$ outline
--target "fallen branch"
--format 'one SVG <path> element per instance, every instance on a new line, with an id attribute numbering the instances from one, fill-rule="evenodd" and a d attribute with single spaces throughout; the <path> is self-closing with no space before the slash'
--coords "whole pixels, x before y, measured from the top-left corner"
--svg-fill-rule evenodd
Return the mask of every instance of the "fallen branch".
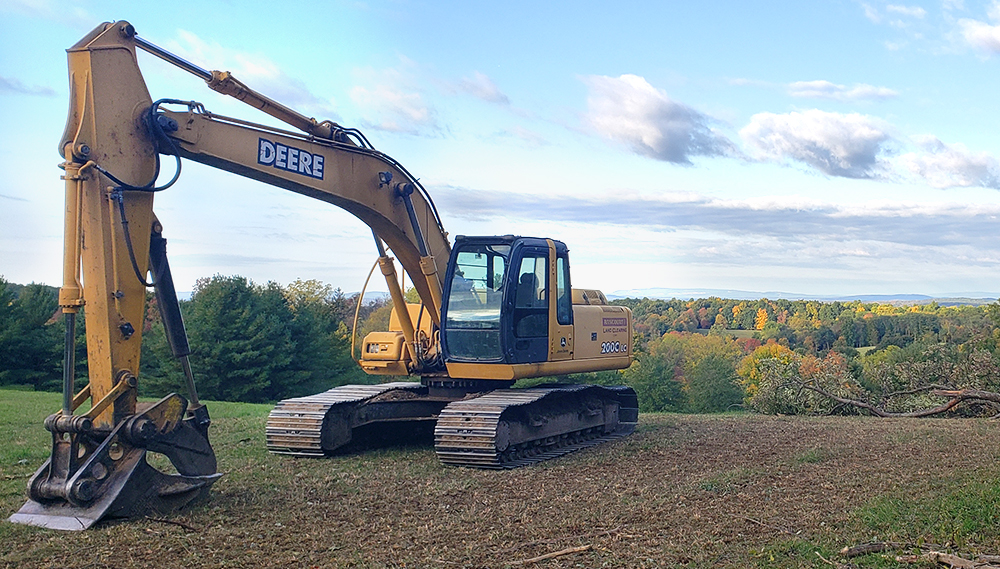
<path id="1" fill-rule="evenodd" d="M 532 558 L 514 562 L 510 565 L 526 565 L 553 558 L 571 554 L 578 553 L 590 550 L 593 546 L 588 544 L 588 545 L 570 548 Z"/>
<path id="2" fill-rule="evenodd" d="M 949 401 L 934 407 L 908 412 L 889 412 L 871 402 L 841 397 L 814 384 L 800 379 L 790 378 L 791 383 L 797 384 L 800 389 L 806 389 L 828 398 L 842 405 L 847 405 L 866 410 L 876 416 L 886 418 L 918 418 L 931 416 L 946 412 L 954 408 L 962 402 L 972 400 L 987 401 L 1000 404 L 1000 393 L 991 392 L 977 389 L 967 389 L 957 390 L 935 389 L 930 390 L 930 394 L 942 397 L 950 397 Z M 917 389 L 912 392 L 917 392 L 923 389 Z"/>
<path id="3" fill-rule="evenodd" d="M 955 555 L 934 551 L 930 551 L 921 555 L 896 556 L 896 561 L 902 563 L 918 563 L 926 561 L 930 561 L 947 565 L 953 569 L 1000 569 L 1000 565 L 995 565 L 984 559 L 996 559 L 996 556 L 981 556 L 975 560 L 966 559 Z"/>
<path id="4" fill-rule="evenodd" d="M 975 562 L 955 555 L 932 551 L 924 554 L 923 557 L 929 560 L 950 565 L 952 568 L 961 569 L 973 569 L 977 566 Z"/>
<path id="5" fill-rule="evenodd" d="M 613 529 L 589 534 L 548 539 L 522 543 L 513 546 L 500 551 L 498 553 L 506 553 L 527 547 L 538 545 L 548 544 L 575 539 L 590 539 L 610 535 L 619 535 L 622 529 L 620 525 L 619 527 Z"/>
<path id="6" fill-rule="evenodd" d="M 972 400 L 979 400 L 988 401 L 996 403 L 1000 403 L 1000 393 L 993 392 L 970 388 L 958 390 L 948 390 L 940 389 L 931 391 L 932 394 L 944 397 L 950 397 L 957 401 Z"/>
<path id="7" fill-rule="evenodd" d="M 197 528 L 182 522 L 161 518 L 157 518 L 146 516 L 146 519 L 155 522 L 174 525 L 178 526 L 193 532 L 198 532 L 201 531 Z"/>
<path id="8" fill-rule="evenodd" d="M 838 553 L 843 557 L 848 558 L 894 550 L 912 549 L 916 548 L 921 549 L 934 549 L 942 546 L 935 544 L 914 545 L 916 544 L 893 542 L 873 542 L 850 547 L 845 547 Z"/>

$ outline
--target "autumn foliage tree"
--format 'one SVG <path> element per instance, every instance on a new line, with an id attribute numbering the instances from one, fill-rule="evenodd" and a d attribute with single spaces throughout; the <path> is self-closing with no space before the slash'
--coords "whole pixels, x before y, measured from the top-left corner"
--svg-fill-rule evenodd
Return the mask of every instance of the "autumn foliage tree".
<path id="1" fill-rule="evenodd" d="M 832 350 L 823 358 L 797 354 L 777 344 L 771 343 L 757 349 L 740 364 L 739 375 L 746 389 L 748 406 L 761 412 L 791 414 L 853 414 L 864 413 L 882 416 L 928 416 L 941 413 L 996 416 L 1000 410 L 1000 358 L 985 349 L 964 350 L 939 344 L 922 351 L 917 358 L 892 362 L 893 358 L 883 355 L 868 361 L 867 369 L 853 366 L 844 354 Z M 902 350 L 888 350 L 890 356 Z"/>
<path id="2" fill-rule="evenodd" d="M 705 412 L 723 411 L 741 403 L 742 391 L 736 381 L 735 362 L 743 354 L 740 346 L 730 338 L 683 332 L 669 332 L 657 339 L 647 342 L 646 347 L 637 353 L 637 362 L 624 373 L 624 380 L 637 392 L 641 409 L 646 411 Z"/>
<path id="3" fill-rule="evenodd" d="M 741 361 L 737 370 L 739 379 L 744 391 L 746 403 L 752 408 L 765 413 L 788 413 L 794 410 L 785 403 L 787 398 L 783 386 L 786 378 L 797 372 L 798 356 L 786 347 L 773 342 L 758 347 Z"/>

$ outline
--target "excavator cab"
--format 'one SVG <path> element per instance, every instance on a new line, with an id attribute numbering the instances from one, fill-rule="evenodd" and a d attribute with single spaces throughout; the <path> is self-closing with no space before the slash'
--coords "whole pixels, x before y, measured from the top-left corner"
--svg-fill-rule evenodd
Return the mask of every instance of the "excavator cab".
<path id="1" fill-rule="evenodd" d="M 360 364 L 367 373 L 387 375 L 420 374 L 426 381 L 444 383 L 453 380 L 482 389 L 502 388 L 521 378 L 621 369 L 631 362 L 631 314 L 626 307 L 609 305 L 600 291 L 571 288 L 568 247 L 554 239 L 510 236 L 456 236 L 442 281 L 439 324 L 433 324 L 423 305 L 403 303 L 391 266 L 383 267 L 396 305 L 408 308 L 404 312 L 394 309 L 389 331 L 371 333 L 365 338 Z M 434 354 L 435 367 L 414 372 L 415 362 L 426 364 Z M 439 338 L 435 351 L 424 346 L 423 338 Z M 449 380 L 441 379 L 439 371 L 443 363 Z"/>
<path id="2" fill-rule="evenodd" d="M 525 364 L 549 361 L 550 341 L 550 328 L 573 325 L 569 275 L 568 251 L 564 243 L 544 239 L 508 236 L 494 237 L 471 237 L 457 236 L 446 278 L 445 302 L 442 310 L 443 346 L 446 362 Z M 550 326 L 550 302 L 555 304 L 555 322 Z M 551 275 L 556 274 L 554 288 Z"/>

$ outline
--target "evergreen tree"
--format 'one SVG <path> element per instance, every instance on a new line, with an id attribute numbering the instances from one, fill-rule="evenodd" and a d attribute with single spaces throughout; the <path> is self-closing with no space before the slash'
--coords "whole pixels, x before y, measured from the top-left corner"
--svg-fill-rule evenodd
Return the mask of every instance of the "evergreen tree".
<path id="1" fill-rule="evenodd" d="M 273 283 L 258 286 L 245 277 L 217 277 L 199 280 L 191 300 L 181 305 L 192 351 L 190 358 L 201 398 L 261 402 L 312 394 L 348 383 L 371 383 L 374 379 L 362 372 L 350 356 L 350 335 L 343 318 L 348 303 L 342 292 L 317 281 L 295 281 L 285 288 Z M 184 392 L 184 381 L 180 366 L 172 357 L 161 324 L 155 299 L 150 297 L 143 348 L 142 393 L 148 395 L 162 395 L 172 391 Z"/>
<path id="2" fill-rule="evenodd" d="M 21 287 L 16 295 L 7 281 L 0 277 L 0 385 L 24 385 L 36 390 L 57 390 L 61 388 L 62 349 L 64 338 L 64 330 L 54 319 L 58 309 L 57 289 L 38 284 L 31 284 Z"/>
<path id="3" fill-rule="evenodd" d="M 288 324 L 292 317 L 284 297 L 277 285 L 256 286 L 246 278 L 238 276 L 226 277 L 218 275 L 210 279 L 199 279 L 192 299 L 186 306 L 186 325 L 192 350 L 191 359 L 200 393 L 204 398 L 237 401 L 260 402 L 271 400 L 281 391 L 280 386 L 295 376 L 290 367 L 294 346 Z"/>

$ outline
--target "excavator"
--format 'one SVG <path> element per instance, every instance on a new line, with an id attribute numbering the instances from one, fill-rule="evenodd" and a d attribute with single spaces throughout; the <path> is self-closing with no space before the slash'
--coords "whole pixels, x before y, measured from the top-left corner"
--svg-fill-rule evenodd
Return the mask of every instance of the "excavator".
<path id="1" fill-rule="evenodd" d="M 443 464 L 499 470 L 527 465 L 629 434 L 639 418 L 635 392 L 627 386 L 544 384 L 529 388 L 511 388 L 518 379 L 622 369 L 632 362 L 632 314 L 627 308 L 610 305 L 601 291 L 571 287 L 568 247 L 557 239 L 514 236 L 456 236 L 451 243 L 429 193 L 398 161 L 374 149 L 361 131 L 303 115 L 251 89 L 228 72 L 207 71 L 143 39 L 128 21 L 101 24 L 68 50 L 70 103 L 66 129 L 59 142 L 66 198 L 63 271 L 59 302 L 66 324 L 62 408 L 43 422 L 52 437 L 52 454 L 28 482 L 28 501 L 9 521 L 63 530 L 83 530 L 103 519 L 170 513 L 206 496 L 220 475 L 208 434 L 211 421 L 207 407 L 198 399 L 184 326 L 167 257 L 163 227 L 153 212 L 153 196 L 178 180 L 183 158 L 320 200 L 348 211 L 370 227 L 393 306 L 389 329 L 368 334 L 361 343 L 360 367 L 369 374 L 386 377 L 389 383 L 338 386 L 323 393 L 277 402 L 266 423 L 267 447 L 272 453 L 323 457 L 346 447 L 365 433 L 403 431 L 432 426 L 435 450 Z M 136 60 L 139 48 L 201 78 L 212 89 L 255 107 L 291 128 L 278 128 L 213 113 L 196 101 L 151 98 Z M 139 363 L 147 288 L 153 288 L 171 350 L 184 371 L 186 395 L 173 393 L 155 402 L 138 401 Z M 78 392 L 75 387 L 76 319 L 85 309 L 88 382 Z M 421 301 L 407 304 L 395 262 L 399 262 Z M 176 171 L 168 182 L 158 187 L 161 155 L 174 157 Z M 395 381 L 409 375 L 420 381 Z"/>

